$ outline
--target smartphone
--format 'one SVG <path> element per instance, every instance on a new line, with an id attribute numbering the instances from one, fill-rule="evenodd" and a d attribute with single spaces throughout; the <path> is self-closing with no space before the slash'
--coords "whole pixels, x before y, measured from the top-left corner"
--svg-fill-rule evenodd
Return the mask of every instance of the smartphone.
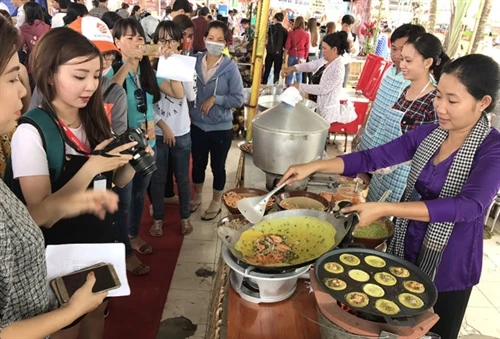
<path id="1" fill-rule="evenodd" d="M 65 303 L 69 301 L 71 297 L 79 288 L 83 286 L 86 281 L 87 276 L 91 271 L 95 273 L 96 281 L 92 291 L 94 293 L 107 291 L 119 288 L 121 284 L 112 264 L 101 263 L 70 274 L 56 279 L 56 286 L 62 302 Z"/>
<path id="2" fill-rule="evenodd" d="M 158 44 L 142 44 L 138 46 L 144 56 L 157 56 L 161 51 L 163 46 Z"/>

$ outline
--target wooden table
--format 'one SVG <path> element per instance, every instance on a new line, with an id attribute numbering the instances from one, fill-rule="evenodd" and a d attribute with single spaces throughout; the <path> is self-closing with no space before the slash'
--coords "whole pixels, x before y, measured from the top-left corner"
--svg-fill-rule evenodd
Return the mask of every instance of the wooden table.
<path id="1" fill-rule="evenodd" d="M 276 339 L 280 338 L 295 339 L 316 339 L 321 338 L 319 327 L 315 322 L 317 321 L 317 314 L 314 296 L 305 284 L 304 280 L 299 279 L 296 292 L 293 296 L 284 301 L 278 303 L 262 304 L 253 304 L 241 298 L 237 292 L 231 287 L 229 287 L 227 297 L 227 309 L 228 313 L 227 324 L 227 339 Z"/>

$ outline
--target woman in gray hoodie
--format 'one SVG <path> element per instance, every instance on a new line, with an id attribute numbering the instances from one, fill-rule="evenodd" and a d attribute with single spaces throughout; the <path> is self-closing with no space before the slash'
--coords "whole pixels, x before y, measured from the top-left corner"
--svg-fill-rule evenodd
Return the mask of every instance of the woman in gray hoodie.
<path id="1" fill-rule="evenodd" d="M 242 79 L 236 64 L 222 53 L 230 38 L 230 32 L 226 24 L 220 21 L 214 21 L 209 24 L 205 36 L 206 53 L 197 55 L 196 71 L 197 79 L 197 96 L 195 102 L 190 106 L 192 150 L 193 163 L 192 176 L 195 192 L 195 196 L 191 203 L 191 212 L 197 211 L 202 201 L 202 193 L 206 167 L 210 156 L 210 164 L 214 178 L 213 185 L 213 197 L 208 209 L 202 214 L 202 220 L 213 220 L 221 211 L 221 197 L 226 180 L 225 164 L 232 139 L 232 108 L 242 107 L 244 99 Z"/>

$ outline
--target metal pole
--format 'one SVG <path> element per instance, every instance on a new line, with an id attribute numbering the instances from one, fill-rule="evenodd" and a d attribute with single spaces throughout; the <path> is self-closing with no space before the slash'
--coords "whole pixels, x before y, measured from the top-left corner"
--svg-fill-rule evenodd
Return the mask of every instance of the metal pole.
<path id="1" fill-rule="evenodd" d="M 257 23 L 257 32 L 258 40 L 254 48 L 255 60 L 253 70 L 252 88 L 249 106 L 249 111 L 247 125 L 247 131 L 246 136 L 247 140 L 252 140 L 252 121 L 257 109 L 258 98 L 259 96 L 262 73 L 263 62 L 263 58 L 265 51 L 265 44 L 269 14 L 270 0 L 260 0 L 259 5 L 261 8 L 259 21 Z"/>

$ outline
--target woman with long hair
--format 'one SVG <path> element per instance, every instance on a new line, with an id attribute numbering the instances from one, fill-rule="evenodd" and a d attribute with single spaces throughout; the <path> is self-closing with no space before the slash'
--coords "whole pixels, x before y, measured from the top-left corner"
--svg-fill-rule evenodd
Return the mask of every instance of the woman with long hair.
<path id="1" fill-rule="evenodd" d="M 145 33 L 139 22 L 132 17 L 118 20 L 113 27 L 113 33 L 115 44 L 121 53 L 122 59 L 113 65 L 113 70 L 107 73 L 106 76 L 112 77 L 113 81 L 123 87 L 127 94 L 129 127 L 142 129 L 149 139 L 149 146 L 154 150 L 156 142 L 155 127 L 153 111 L 153 105 L 159 101 L 162 93 L 175 98 L 184 98 L 184 92 L 181 82 L 158 79 L 148 58 L 143 56 L 140 46 L 145 44 Z M 144 176 L 137 173 L 129 184 L 122 188 L 116 189 L 120 197 L 120 206 L 117 216 L 117 224 L 120 235 L 120 241 L 126 245 L 127 269 L 135 275 L 146 275 L 149 271 L 149 267 L 140 261 L 138 257 L 134 254 L 134 250 L 141 254 L 151 254 L 153 250 L 150 244 L 146 243 L 139 235 L 139 230 L 143 211 L 145 194 L 151 179 L 151 175 Z"/>
<path id="2" fill-rule="evenodd" d="M 500 87 L 500 67 L 492 58 L 478 54 L 471 54 L 444 65 L 433 103 L 439 122 L 418 127 L 394 140 L 379 147 L 327 160 L 292 166 L 285 174 L 281 182 L 301 180 L 316 172 L 336 173 L 350 176 L 406 162 L 413 161 L 402 200 L 395 202 L 369 202 L 342 209 L 344 213 L 357 212 L 359 216 L 359 227 L 364 227 L 383 217 L 396 217 L 395 234 L 388 247 L 388 252 L 416 265 L 434 282 L 438 291 L 437 301 L 433 308 L 440 319 L 430 330 L 443 338 L 457 338 L 459 333 L 472 289 L 480 280 L 483 256 L 483 235 L 486 209 L 500 189 L 500 132 L 489 125 L 487 112 L 492 112 L 497 101 Z M 415 70 L 411 70 L 409 64 L 426 64 L 428 68 L 435 64 L 432 58 L 420 59 L 425 54 L 428 38 L 421 42 L 417 42 L 412 49 L 404 50 L 402 69 L 413 78 Z M 413 49 L 418 50 L 419 56 L 414 53 Z"/>
<path id="3" fill-rule="evenodd" d="M 309 53 L 310 37 L 308 33 L 304 30 L 305 26 L 304 19 L 301 15 L 295 18 L 292 31 L 288 33 L 287 39 L 285 45 L 285 60 L 288 67 L 298 64 L 305 63 Z M 302 82 L 302 73 L 296 72 L 291 72 L 286 79 L 286 85 L 292 85 L 293 80 L 295 74 L 295 80 L 298 84 Z"/>
<path id="4" fill-rule="evenodd" d="M 153 173 L 151 184 L 151 199 L 154 222 L 150 229 L 150 235 L 155 236 L 163 235 L 164 213 L 164 201 L 168 182 L 170 179 L 173 193 L 173 176 L 169 171 L 170 167 L 175 175 L 179 196 L 179 211 L 181 219 L 181 233 L 185 235 L 189 234 L 194 230 L 190 220 L 190 189 L 189 166 L 191 151 L 190 123 L 188 102 L 194 101 L 196 97 L 194 82 L 182 82 L 185 95 L 182 99 L 165 96 L 154 106 L 156 129 L 157 164 L 158 170 Z M 183 52 L 183 31 L 175 22 L 175 17 L 173 21 L 164 21 L 159 24 L 154 35 L 154 43 L 164 44 L 169 54 L 178 54 Z"/>
<path id="5" fill-rule="evenodd" d="M 140 20 L 141 8 L 140 6 L 136 5 L 134 5 L 131 12 L 130 17 L 136 19 L 138 21 Z"/>
<path id="6" fill-rule="evenodd" d="M 191 212 L 196 211 L 202 203 L 203 189 L 206 168 L 210 157 L 210 164 L 214 178 L 212 199 L 208 208 L 202 215 L 202 220 L 214 220 L 221 211 L 221 199 L 226 181 L 226 175 L 225 164 L 232 140 L 232 121 L 233 117 L 232 109 L 243 105 L 243 83 L 236 64 L 222 53 L 228 42 L 231 34 L 227 25 L 220 21 L 214 21 L 209 24 L 205 37 L 207 53 L 198 53 L 196 66 L 197 86 L 197 96 L 194 104 L 190 105 L 192 152 L 193 163 L 192 174 L 195 196 L 191 202 Z"/>
<path id="7" fill-rule="evenodd" d="M 39 205 L 54 193 L 62 194 L 83 192 L 89 188 L 104 190 L 111 189 L 113 183 L 118 186 L 123 186 L 129 182 L 135 172 L 128 163 L 133 156 L 120 153 L 136 144 L 129 143 L 107 152 L 103 150 L 111 141 L 111 130 L 104 108 L 100 87 L 102 60 L 101 54 L 97 48 L 82 35 L 68 28 L 55 28 L 48 32 L 37 44 L 32 56 L 34 75 L 37 87 L 44 99 L 41 107 L 33 109 L 24 115 L 13 136 L 12 143 L 12 175 L 14 192 L 26 202 L 28 208 Z M 114 243 L 117 239 L 117 233 L 113 223 L 113 214 L 102 214 L 102 220 L 90 214 L 85 214 L 59 221 L 49 228 L 42 229 L 46 245 L 84 243 Z M 104 310 L 106 303 L 101 306 L 53 338 L 101 338 L 104 327 Z"/>
<path id="8" fill-rule="evenodd" d="M 319 51 L 321 49 L 320 40 L 320 35 L 318 27 L 316 18 L 310 18 L 307 23 L 306 33 L 309 33 L 310 38 L 309 51 L 307 58 L 307 62 L 311 62 L 318 59 Z M 302 83 L 306 84 L 311 82 L 312 72 L 306 72 L 302 78 Z"/>

